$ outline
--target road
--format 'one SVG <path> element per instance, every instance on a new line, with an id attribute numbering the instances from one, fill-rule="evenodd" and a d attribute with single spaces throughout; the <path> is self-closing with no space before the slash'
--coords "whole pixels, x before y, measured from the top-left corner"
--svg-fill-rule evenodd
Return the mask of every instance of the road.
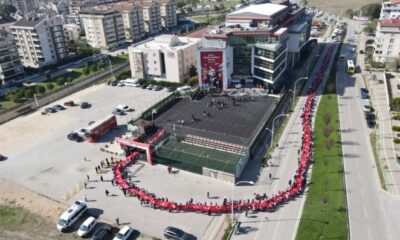
<path id="1" fill-rule="evenodd" d="M 348 204 L 350 235 L 350 239 L 397 239 L 400 230 L 396 223 L 400 216 L 398 206 L 400 202 L 398 198 L 384 192 L 381 189 L 369 137 L 371 130 L 367 127 L 362 106 L 366 102 L 360 98 L 360 88 L 365 87 L 360 74 L 356 74 L 349 76 L 346 72 L 346 67 L 344 61 L 338 64 L 337 80 L 339 113 L 342 142 L 343 157 L 345 172 L 346 191 Z M 363 28 L 358 22 L 352 21 L 348 23 L 348 35 L 354 34 L 354 31 L 360 32 Z M 356 45 L 346 41 L 341 52 L 348 57 L 353 57 L 350 49 Z"/>

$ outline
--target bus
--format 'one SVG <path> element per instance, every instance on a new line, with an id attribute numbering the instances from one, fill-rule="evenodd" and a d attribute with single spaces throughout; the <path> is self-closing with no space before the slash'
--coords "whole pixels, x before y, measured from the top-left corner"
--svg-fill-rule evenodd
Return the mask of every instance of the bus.
<path id="1" fill-rule="evenodd" d="M 101 120 L 97 121 L 85 129 L 85 137 L 86 141 L 91 142 L 95 142 L 102 136 L 107 132 L 112 129 L 117 127 L 117 121 L 115 115 L 111 115 Z"/>
<path id="2" fill-rule="evenodd" d="M 347 73 L 352 74 L 355 72 L 355 66 L 352 60 L 347 60 Z"/>

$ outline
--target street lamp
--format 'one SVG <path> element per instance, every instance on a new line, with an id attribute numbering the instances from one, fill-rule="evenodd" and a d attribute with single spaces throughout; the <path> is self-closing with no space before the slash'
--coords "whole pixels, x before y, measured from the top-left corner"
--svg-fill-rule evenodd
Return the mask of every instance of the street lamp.
<path id="1" fill-rule="evenodd" d="M 275 120 L 280 117 L 284 116 L 288 116 L 288 114 L 279 114 L 281 115 L 277 115 L 274 119 L 272 125 L 272 132 L 271 145 L 274 139 L 274 132 Z"/>
<path id="2" fill-rule="evenodd" d="M 271 135 L 273 136 L 273 133 L 271 129 L 267 128 L 264 129 L 268 131 L 272 134 Z M 271 137 L 270 145 L 270 149 L 272 146 L 272 138 Z"/>
<path id="3" fill-rule="evenodd" d="M 232 222 L 232 226 L 233 226 L 235 222 L 234 221 L 234 210 L 233 206 L 234 202 L 234 192 L 235 186 L 238 186 L 239 184 L 246 183 L 252 185 L 254 185 L 254 181 L 242 181 L 235 183 L 233 189 L 232 187 L 231 202 L 231 212 Z"/>
<path id="4" fill-rule="evenodd" d="M 296 94 L 296 87 L 297 83 L 301 80 L 308 80 L 308 76 L 306 77 L 302 77 L 297 79 L 295 82 L 292 92 L 293 92 L 293 96 L 291 109 L 294 109 L 294 105 Z"/>

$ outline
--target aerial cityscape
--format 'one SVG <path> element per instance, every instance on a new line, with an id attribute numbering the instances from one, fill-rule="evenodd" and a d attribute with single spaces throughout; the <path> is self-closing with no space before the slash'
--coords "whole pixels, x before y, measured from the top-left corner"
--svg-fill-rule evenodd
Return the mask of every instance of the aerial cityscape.
<path id="1" fill-rule="evenodd" d="M 164 239 L 189 240 L 296 240 L 331 239 L 394 240 L 400 237 L 400 149 L 400 0 L 236 0 L 0 0 L 0 239 L 24 240 L 77 239 L 149 240 Z"/>

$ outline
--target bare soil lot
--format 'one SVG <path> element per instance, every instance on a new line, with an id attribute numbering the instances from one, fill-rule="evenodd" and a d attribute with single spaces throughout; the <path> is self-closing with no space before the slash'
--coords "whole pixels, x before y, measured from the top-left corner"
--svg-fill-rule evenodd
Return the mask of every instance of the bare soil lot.
<path id="1" fill-rule="evenodd" d="M 345 16 L 345 11 L 348 9 L 358 10 L 359 9 L 363 6 L 372 3 L 379 3 L 382 1 L 374 0 L 339 0 L 335 1 L 321 0 L 309 0 L 308 3 L 310 6 L 314 6 L 317 4 L 318 9 L 320 9 L 327 12 L 332 13 L 336 15 Z"/>

